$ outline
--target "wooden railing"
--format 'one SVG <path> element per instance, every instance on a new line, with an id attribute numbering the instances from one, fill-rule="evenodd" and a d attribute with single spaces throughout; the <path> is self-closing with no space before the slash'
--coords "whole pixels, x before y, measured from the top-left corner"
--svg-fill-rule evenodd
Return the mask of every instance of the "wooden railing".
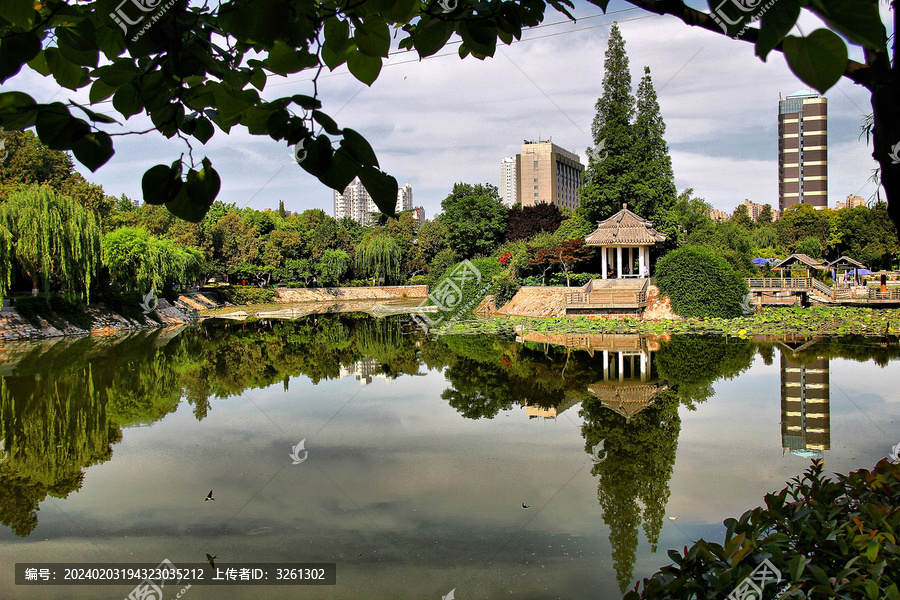
<path id="1" fill-rule="evenodd" d="M 583 289 L 566 293 L 565 297 L 566 305 L 575 308 L 581 307 L 616 308 L 633 308 L 647 306 L 647 290 L 649 281 L 645 281 L 641 288 L 624 290 L 608 289 L 594 290 L 585 286 L 590 290 L 586 294 Z"/>
<path id="2" fill-rule="evenodd" d="M 830 287 L 815 279 L 811 279 L 814 289 L 827 298 L 833 301 L 834 297 L 834 290 Z"/>
<path id="3" fill-rule="evenodd" d="M 807 278 L 793 277 L 791 278 L 748 278 L 748 284 L 751 289 L 788 289 L 807 290 L 813 288 L 812 278 Z"/>
<path id="4" fill-rule="evenodd" d="M 900 288 L 896 287 L 889 288 L 883 292 L 878 288 L 870 288 L 868 290 L 868 299 L 873 300 L 900 300 Z"/>

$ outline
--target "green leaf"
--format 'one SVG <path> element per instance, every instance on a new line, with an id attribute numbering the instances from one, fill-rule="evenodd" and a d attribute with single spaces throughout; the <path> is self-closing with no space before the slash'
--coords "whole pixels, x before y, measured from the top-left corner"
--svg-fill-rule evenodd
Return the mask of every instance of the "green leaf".
<path id="1" fill-rule="evenodd" d="M 136 77 L 140 76 L 140 71 L 133 62 L 119 59 L 112 64 L 101 67 L 94 71 L 93 74 L 110 86 L 119 87 L 130 84 Z"/>
<path id="2" fill-rule="evenodd" d="M 454 32 L 452 23 L 445 21 L 434 19 L 423 18 L 413 31 L 413 44 L 420 57 L 424 58 L 432 55 L 438 52 L 446 43 Z"/>
<path id="3" fill-rule="evenodd" d="M 359 168 L 359 164 L 342 149 L 338 149 L 333 155 L 328 169 L 318 177 L 322 183 L 335 190 L 342 192 L 350 183 L 358 173 Z"/>
<path id="4" fill-rule="evenodd" d="M 34 0 L 3 0 L 0 4 L 0 17 L 1 17 L 24 29 L 29 29 L 33 27 L 36 14 Z"/>
<path id="5" fill-rule="evenodd" d="M 99 60 L 99 52 L 95 40 L 95 31 L 92 23 L 89 19 L 85 19 L 73 27 L 57 27 L 55 31 L 57 36 L 57 45 L 61 53 L 70 61 L 76 64 L 96 68 Z"/>
<path id="6" fill-rule="evenodd" d="M 390 49 L 390 31 L 387 23 L 382 20 L 377 20 L 367 19 L 362 25 L 356 28 L 354 38 L 358 50 L 363 53 L 371 57 L 387 57 Z"/>
<path id="7" fill-rule="evenodd" d="M 795 25 L 800 14 L 801 8 L 799 0 L 778 0 L 762 15 L 759 35 L 756 45 L 756 53 L 764 62 L 772 49 L 779 44 Z"/>
<path id="8" fill-rule="evenodd" d="M 41 141 L 50 148 L 56 150 L 70 150 L 76 142 L 90 132 L 90 128 L 85 121 L 72 117 L 67 108 L 62 103 L 54 103 L 40 109 L 35 121 L 35 129 Z"/>
<path id="9" fill-rule="evenodd" d="M 166 204 L 166 208 L 175 216 L 194 223 L 201 221 L 214 201 L 220 189 L 221 183 L 218 173 L 213 169 L 208 158 L 204 158 L 202 162 L 203 166 L 200 171 L 190 170 L 187 175 L 187 184 L 175 198 Z"/>
<path id="10" fill-rule="evenodd" d="M 476 57 L 493 56 L 496 48 L 496 28 L 488 25 L 481 21 L 461 21 L 458 25 L 458 30 L 466 46 Z"/>
<path id="11" fill-rule="evenodd" d="M 9 129 L 23 129 L 32 126 L 38 113 L 35 108 L 36 102 L 28 95 L 24 93 L 15 91 L 0 93 L 0 125 L 4 126 Z"/>
<path id="12" fill-rule="evenodd" d="M 267 80 L 265 72 L 262 68 L 254 67 L 249 81 L 251 85 L 260 91 L 264 90 Z"/>
<path id="13" fill-rule="evenodd" d="M 118 88 L 111 86 L 99 79 L 95 79 L 89 93 L 89 100 L 91 104 L 97 103 L 107 99 L 115 93 Z"/>
<path id="14" fill-rule="evenodd" d="M 74 102 L 70 100 L 70 102 L 84 112 L 90 120 L 94 122 L 109 123 L 119 123 L 116 120 L 108 116 L 94 111 L 86 107 Z"/>
<path id="15" fill-rule="evenodd" d="M 363 185 L 370 195 L 375 203 L 383 213 L 391 217 L 395 216 L 397 197 L 399 187 L 395 178 L 371 166 L 363 166 L 359 171 L 358 175 Z"/>
<path id="16" fill-rule="evenodd" d="M 798 582 L 808 561 L 808 559 L 803 555 L 797 555 L 789 561 L 788 565 L 791 581 Z"/>
<path id="17" fill-rule="evenodd" d="M 264 63 L 268 69 L 279 75 L 285 76 L 317 65 L 318 61 L 317 57 L 306 52 L 301 52 L 289 46 L 282 41 L 277 40 L 273 48 L 269 51 L 268 56 Z"/>
<path id="18" fill-rule="evenodd" d="M 106 133 L 102 131 L 87 133 L 73 145 L 72 151 L 76 159 L 87 167 L 93 172 L 108 161 L 114 153 L 111 137 Z"/>
<path id="19" fill-rule="evenodd" d="M 172 166 L 162 165 L 156 165 L 145 172 L 142 178 L 142 189 L 144 202 L 151 205 L 161 205 L 174 199 L 182 189 L 181 170 L 180 161 L 176 161 Z"/>
<path id="20" fill-rule="evenodd" d="M 843 34 L 852 42 L 876 50 L 885 50 L 887 41 L 887 36 L 885 28 L 880 16 L 877 2 L 861 1 L 851 2 L 847 0 L 809 0 L 809 9 L 821 15 L 832 28 Z"/>
<path id="21" fill-rule="evenodd" d="M 35 34 L 30 32 L 22 34 L 9 34 L 0 41 L 0 81 L 4 81 L 18 73 L 22 65 L 34 59 L 41 50 L 41 39 Z"/>
<path id="22" fill-rule="evenodd" d="M 127 118 L 134 115 L 142 112 L 144 108 L 138 91 L 132 85 L 126 85 L 118 90 L 113 96 L 113 107 Z"/>
<path id="23" fill-rule="evenodd" d="M 321 111 L 315 110 L 312 114 L 314 120 L 321 125 L 326 132 L 331 135 L 340 135 L 342 131 L 331 117 Z"/>
<path id="24" fill-rule="evenodd" d="M 58 49 L 53 47 L 44 49 L 44 53 L 49 70 L 58 84 L 69 89 L 76 90 L 89 82 L 88 74 L 86 69 L 66 59 Z"/>
<path id="25" fill-rule="evenodd" d="M 351 157 L 362 165 L 379 167 L 376 155 L 373 149 L 366 139 L 357 132 L 346 127 L 343 131 L 343 139 L 340 146 L 348 152 Z"/>
<path id="26" fill-rule="evenodd" d="M 382 67 L 382 59 L 379 57 L 374 57 L 366 55 L 358 51 L 353 51 L 350 56 L 347 62 L 349 71 L 360 81 L 369 86 L 371 86 L 377 78 Z"/>
<path id="27" fill-rule="evenodd" d="M 843 40 L 835 33 L 826 29 L 817 29 L 808 36 L 804 37 L 790 36 L 785 37 L 782 46 L 789 66 L 796 76 L 812 87 L 823 93 L 831 87 L 840 79 L 846 68 L 848 60 L 847 48 Z"/>

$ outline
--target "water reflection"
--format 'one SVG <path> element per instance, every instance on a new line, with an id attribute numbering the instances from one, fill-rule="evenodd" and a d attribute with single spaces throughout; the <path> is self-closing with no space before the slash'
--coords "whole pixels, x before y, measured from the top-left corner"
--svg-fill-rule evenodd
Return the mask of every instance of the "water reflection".
<path id="1" fill-rule="evenodd" d="M 373 319 L 360 315 L 315 316 L 295 322 L 223 324 L 193 329 L 41 343 L 11 344 L 0 348 L 0 438 L 6 458 L 0 462 L 0 522 L 17 536 L 27 537 L 37 529 L 40 503 L 49 498 L 65 498 L 83 486 L 85 468 L 109 461 L 126 428 L 152 424 L 176 410 L 183 397 L 199 422 L 216 410 L 217 402 L 253 390 L 280 386 L 287 392 L 300 375 L 315 384 L 331 379 L 354 378 L 364 386 L 380 379 L 422 376 L 433 370 L 442 372 L 440 398 L 463 420 L 484 422 L 512 409 L 520 409 L 533 419 L 554 419 L 578 425 L 595 483 L 600 517 L 608 529 L 613 565 L 620 591 L 631 586 L 642 535 L 654 553 L 660 543 L 682 426 L 681 407 L 694 411 L 714 396 L 713 384 L 748 371 L 758 355 L 766 365 L 780 364 L 781 396 L 780 440 L 785 451 L 805 457 L 822 456 L 831 446 L 830 360 L 842 357 L 883 366 L 900 356 L 897 340 L 772 338 L 753 340 L 708 336 L 651 337 L 632 335 L 558 336 L 531 334 L 515 341 L 489 336 L 463 336 L 426 339 L 404 318 Z M 593 449 L 603 443 L 603 460 L 595 460 Z"/>

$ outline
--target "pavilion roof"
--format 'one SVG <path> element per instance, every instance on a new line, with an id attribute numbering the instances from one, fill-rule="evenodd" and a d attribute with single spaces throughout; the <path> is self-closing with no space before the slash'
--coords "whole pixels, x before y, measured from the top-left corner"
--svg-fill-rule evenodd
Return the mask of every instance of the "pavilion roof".
<path id="1" fill-rule="evenodd" d="M 825 267 L 831 269 L 829 268 L 841 267 L 861 269 L 867 269 L 867 267 L 861 263 L 849 257 L 845 256 L 841 256 L 841 257 L 831 262 L 825 264 Z"/>
<path id="2" fill-rule="evenodd" d="M 661 385 L 657 382 L 627 385 L 622 385 L 617 382 L 596 382 L 588 386 L 588 392 L 601 400 L 602 406 L 622 415 L 628 422 L 634 416 L 646 408 L 652 405 L 655 397 L 662 392 L 668 389 L 668 385 Z"/>
<path id="3" fill-rule="evenodd" d="M 620 246 L 653 245 L 666 240 L 666 236 L 653 229 L 652 222 L 639 216 L 627 208 L 627 204 L 623 204 L 622 210 L 605 220 L 599 223 L 597 229 L 585 238 L 586 245 Z"/>
<path id="4" fill-rule="evenodd" d="M 817 260 L 810 257 L 804 254 L 793 254 L 776 264 L 772 269 L 780 269 L 790 265 L 790 263 L 798 262 L 810 268 L 819 269 L 824 269 L 825 265 Z"/>

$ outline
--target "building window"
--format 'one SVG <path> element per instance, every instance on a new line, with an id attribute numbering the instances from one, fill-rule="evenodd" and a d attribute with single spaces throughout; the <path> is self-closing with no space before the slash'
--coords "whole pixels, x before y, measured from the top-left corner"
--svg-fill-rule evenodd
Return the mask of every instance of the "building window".
<path id="1" fill-rule="evenodd" d="M 536 169 L 538 169 L 538 162 L 536 159 L 533 164 L 533 168 Z"/>

